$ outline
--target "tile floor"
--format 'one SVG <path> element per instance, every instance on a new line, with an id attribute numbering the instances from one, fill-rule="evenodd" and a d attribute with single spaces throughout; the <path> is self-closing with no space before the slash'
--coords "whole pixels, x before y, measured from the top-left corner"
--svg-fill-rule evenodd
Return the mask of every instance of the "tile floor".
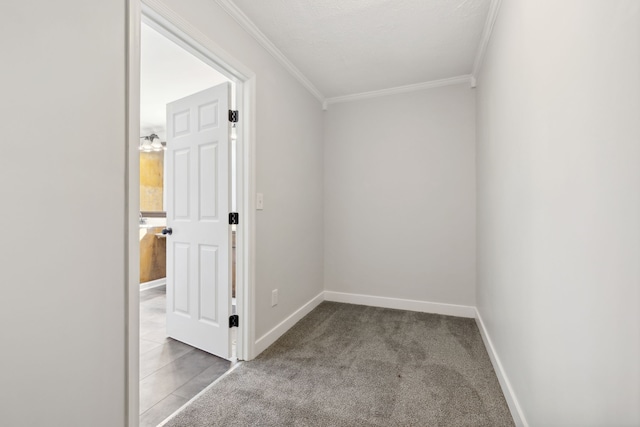
<path id="1" fill-rule="evenodd" d="M 165 315 L 166 291 L 164 286 L 140 292 L 140 427 L 155 427 L 161 422 L 229 369 L 230 362 L 167 337 L 165 333 L 166 328 Z"/>

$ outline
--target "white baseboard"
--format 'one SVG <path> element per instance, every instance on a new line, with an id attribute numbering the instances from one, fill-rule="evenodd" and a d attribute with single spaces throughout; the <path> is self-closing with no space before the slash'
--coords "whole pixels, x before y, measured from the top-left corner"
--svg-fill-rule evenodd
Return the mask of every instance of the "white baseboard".
<path id="1" fill-rule="evenodd" d="M 521 427 L 528 427 L 528 424 L 525 418 L 517 398 L 511 386 L 510 382 L 502 365 L 499 357 L 495 350 L 487 330 L 486 329 L 479 312 L 476 310 L 476 321 L 486 348 L 495 371 L 516 426 Z"/>
<path id="2" fill-rule="evenodd" d="M 253 348 L 255 357 L 265 350 L 300 320 L 309 313 L 321 303 L 324 301 L 324 291 L 313 298 L 276 326 L 257 340 Z"/>
<path id="3" fill-rule="evenodd" d="M 345 293 L 330 291 L 325 291 L 325 300 L 329 301 L 388 308 L 430 313 L 446 315 L 469 318 L 475 318 L 476 312 L 475 307 L 469 306 L 414 300 L 356 294 Z"/>
<path id="4" fill-rule="evenodd" d="M 166 278 L 167 277 L 147 282 L 141 283 L 140 284 L 140 291 L 142 291 L 166 285 Z"/>

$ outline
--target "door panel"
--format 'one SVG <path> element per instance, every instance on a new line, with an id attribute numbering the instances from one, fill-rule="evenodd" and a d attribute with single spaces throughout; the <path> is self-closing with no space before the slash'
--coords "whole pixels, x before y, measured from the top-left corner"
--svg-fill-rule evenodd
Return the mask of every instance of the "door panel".
<path id="1" fill-rule="evenodd" d="M 217 143 L 200 146 L 199 161 L 199 183 L 200 191 L 199 193 L 200 221 L 218 221 L 217 211 L 218 201 L 217 183 L 218 169 L 218 156 Z"/>
<path id="2" fill-rule="evenodd" d="M 172 228 L 173 233 L 167 237 L 167 332 L 170 337 L 224 358 L 230 358 L 230 340 L 228 318 L 231 311 L 230 273 L 230 230 L 227 217 L 230 208 L 229 127 L 227 113 L 229 109 L 229 82 L 173 102 L 167 105 L 167 151 L 166 155 L 167 197 L 167 226 Z"/>
<path id="3" fill-rule="evenodd" d="M 190 244 L 172 242 L 174 243 L 169 246 L 174 248 L 173 261 L 174 266 L 172 283 L 174 291 L 173 304 L 170 310 L 175 313 L 189 316 L 189 260 Z"/>
<path id="4" fill-rule="evenodd" d="M 189 208 L 190 190 L 191 190 L 189 181 L 190 159 L 190 149 L 183 149 L 181 150 L 176 150 L 173 154 L 174 160 L 173 165 L 174 169 L 173 192 L 173 198 L 172 196 L 174 210 L 173 215 L 174 219 L 189 220 Z"/>
<path id="5" fill-rule="evenodd" d="M 199 314 L 200 321 L 208 322 L 216 326 L 220 323 L 217 311 L 217 302 L 218 252 L 218 248 L 213 246 L 208 246 L 200 245 L 200 275 L 201 279 L 200 283 Z"/>

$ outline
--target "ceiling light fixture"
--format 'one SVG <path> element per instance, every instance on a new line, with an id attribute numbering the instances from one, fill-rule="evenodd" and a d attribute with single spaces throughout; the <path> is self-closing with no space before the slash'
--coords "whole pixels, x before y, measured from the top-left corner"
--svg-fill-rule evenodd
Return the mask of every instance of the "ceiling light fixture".
<path id="1" fill-rule="evenodd" d="M 147 152 L 158 151 L 166 150 L 166 143 L 161 141 L 157 134 L 151 134 L 151 135 L 140 137 L 141 141 L 139 146 L 139 150 L 143 152 Z"/>
<path id="2" fill-rule="evenodd" d="M 151 147 L 152 147 L 154 151 L 162 151 L 163 147 L 161 142 L 159 138 L 155 137 L 157 138 L 152 138 L 152 140 Z"/>

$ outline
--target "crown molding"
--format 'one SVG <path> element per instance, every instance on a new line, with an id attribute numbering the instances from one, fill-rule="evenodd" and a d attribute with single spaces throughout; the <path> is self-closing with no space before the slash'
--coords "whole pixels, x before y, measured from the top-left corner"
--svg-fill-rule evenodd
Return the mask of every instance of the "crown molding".
<path id="1" fill-rule="evenodd" d="M 218 5 L 226 12 L 246 31 L 268 52 L 293 76 L 316 98 L 322 103 L 325 101 L 325 97 L 315 86 L 267 37 L 238 7 L 232 0 L 215 0 Z"/>
<path id="2" fill-rule="evenodd" d="M 481 39 L 478 48 L 474 62 L 471 75 L 472 79 L 471 81 L 472 87 L 476 87 L 476 80 L 480 71 L 486 52 L 499 11 L 502 0 L 491 0 Z"/>
<path id="3" fill-rule="evenodd" d="M 398 94 L 418 91 L 440 87 L 461 84 L 471 84 L 472 80 L 472 75 L 463 75 L 460 76 L 431 81 L 379 90 L 329 98 L 326 99 L 323 106 L 327 106 L 331 104 L 355 101 L 359 100 L 379 97 Z"/>

